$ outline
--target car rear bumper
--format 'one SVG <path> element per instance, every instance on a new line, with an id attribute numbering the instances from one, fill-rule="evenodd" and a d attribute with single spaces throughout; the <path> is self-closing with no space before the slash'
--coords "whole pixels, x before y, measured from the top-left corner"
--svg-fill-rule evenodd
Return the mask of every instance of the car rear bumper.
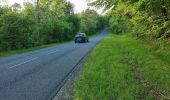
<path id="1" fill-rule="evenodd" d="M 81 43 L 86 42 L 86 39 L 84 38 L 77 38 L 76 37 L 75 42 L 77 42 Z"/>

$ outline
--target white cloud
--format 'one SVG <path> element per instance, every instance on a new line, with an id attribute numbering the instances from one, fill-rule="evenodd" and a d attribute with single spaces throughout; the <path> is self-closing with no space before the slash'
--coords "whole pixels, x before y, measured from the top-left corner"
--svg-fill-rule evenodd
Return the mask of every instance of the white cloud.
<path id="1" fill-rule="evenodd" d="M 76 13 L 79 12 L 80 12 L 87 9 L 88 8 L 87 3 L 87 1 L 85 0 L 66 0 L 69 1 L 75 5 L 75 8 L 74 9 Z"/>

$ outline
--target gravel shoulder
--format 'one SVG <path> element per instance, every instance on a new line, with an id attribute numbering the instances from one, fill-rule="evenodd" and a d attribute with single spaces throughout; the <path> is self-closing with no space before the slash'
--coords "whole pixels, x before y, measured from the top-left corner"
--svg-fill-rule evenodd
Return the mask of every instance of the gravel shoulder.
<path id="1" fill-rule="evenodd" d="M 66 80 L 64 84 L 53 99 L 51 100 L 74 100 L 74 90 L 75 82 L 80 76 L 83 71 L 84 67 L 84 64 L 88 56 L 87 56 L 76 66 L 75 70 L 71 73 L 71 76 L 70 74 L 67 80 Z"/>

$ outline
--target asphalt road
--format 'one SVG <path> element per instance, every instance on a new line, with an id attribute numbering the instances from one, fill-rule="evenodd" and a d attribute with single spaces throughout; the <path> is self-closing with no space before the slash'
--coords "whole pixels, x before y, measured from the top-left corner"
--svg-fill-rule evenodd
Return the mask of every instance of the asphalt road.
<path id="1" fill-rule="evenodd" d="M 51 96 L 56 90 L 63 80 L 74 68 L 77 63 L 89 52 L 97 43 L 105 37 L 108 32 L 106 28 L 100 35 L 94 38 L 90 39 L 89 43 L 76 44 L 73 42 L 71 42 L 56 46 L 30 52 L 22 54 L 15 55 L 8 57 L 4 58 L 0 58 L 0 100 L 48 100 Z"/>

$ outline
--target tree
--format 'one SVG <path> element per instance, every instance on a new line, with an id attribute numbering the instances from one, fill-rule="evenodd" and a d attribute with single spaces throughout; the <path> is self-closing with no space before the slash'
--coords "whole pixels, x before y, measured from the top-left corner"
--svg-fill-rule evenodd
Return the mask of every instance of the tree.
<path id="1" fill-rule="evenodd" d="M 84 32 L 90 35 L 91 34 L 97 33 L 95 32 L 101 29 L 102 27 L 103 29 L 103 24 L 104 24 L 102 20 L 103 18 L 98 14 L 97 13 L 97 12 L 93 10 L 87 9 L 85 12 L 81 13 L 80 18 L 81 16 L 81 22 L 80 27 L 81 25 L 80 31 L 83 32 Z"/>
<path id="2" fill-rule="evenodd" d="M 97 0 L 89 4 L 92 6 L 99 7 L 104 7 L 106 11 L 107 10 L 112 8 L 111 12 L 115 13 L 109 18 L 111 19 L 110 23 L 110 27 L 115 27 L 115 23 L 114 20 L 113 20 L 115 17 L 119 19 L 115 21 L 121 20 L 123 16 L 124 21 L 130 23 L 131 25 L 132 34 L 135 34 L 135 36 L 140 37 L 149 37 L 147 38 L 154 37 L 158 38 L 163 37 L 167 37 L 169 33 L 170 27 L 169 22 L 170 16 L 169 11 L 170 13 L 170 1 L 168 0 L 128 0 L 124 1 L 126 0 Z M 116 26 L 121 26 L 120 22 L 119 24 L 118 22 Z M 122 28 L 120 29 L 124 30 L 126 29 Z M 114 15 L 117 14 L 117 16 Z M 124 25 L 123 23 L 122 25 Z M 123 30 L 122 32 L 124 32 Z"/>
<path id="3" fill-rule="evenodd" d="M 30 36 L 33 31 L 31 30 L 33 30 L 32 25 L 34 24 L 31 20 L 26 17 L 20 16 L 20 14 L 12 12 L 9 12 L 5 14 L 0 17 L 1 24 L 0 27 L 1 39 L 0 37 L 1 41 L 0 46 L 1 47 L 0 51 L 14 50 L 18 49 L 27 48 L 32 46 L 32 44 L 30 40 Z"/>
<path id="4" fill-rule="evenodd" d="M 65 0 L 38 0 L 33 4 L 29 2 L 25 2 L 23 7 L 24 8 L 20 9 L 21 8 L 20 4 L 16 3 L 10 7 L 11 6 L 0 6 L 0 52 L 3 51 L 14 50 L 28 48 L 40 45 L 65 41 L 73 39 L 75 35 L 76 34 L 80 31 L 90 33 L 88 34 L 93 34 L 95 33 L 103 27 L 103 17 L 102 17 L 94 11 L 92 10 L 87 10 L 87 11 L 80 14 L 74 14 L 74 6 L 72 3 L 68 2 Z"/>

